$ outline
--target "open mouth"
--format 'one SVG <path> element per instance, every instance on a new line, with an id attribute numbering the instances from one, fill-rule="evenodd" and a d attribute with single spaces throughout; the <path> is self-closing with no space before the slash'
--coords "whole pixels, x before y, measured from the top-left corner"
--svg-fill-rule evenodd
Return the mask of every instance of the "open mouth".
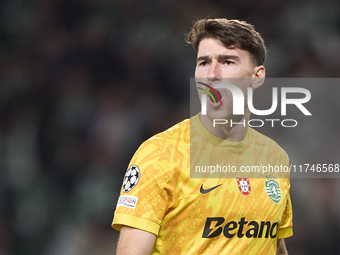
<path id="1" fill-rule="evenodd" d="M 211 101 L 212 101 L 216 104 L 221 103 L 222 106 L 221 98 L 222 100 L 222 96 L 219 90 L 214 89 L 214 91 L 210 90 L 209 91 L 211 95 L 210 97 L 209 97 Z"/>
<path id="2" fill-rule="evenodd" d="M 214 89 L 213 87 L 207 84 L 200 82 L 196 82 L 207 87 L 210 90 L 207 90 L 203 88 L 198 87 L 198 88 L 203 90 L 204 91 L 208 94 L 209 94 L 209 99 L 210 97 L 211 102 L 214 102 L 216 106 L 219 102 L 222 106 L 222 100 L 221 102 L 222 95 L 219 90 Z"/>

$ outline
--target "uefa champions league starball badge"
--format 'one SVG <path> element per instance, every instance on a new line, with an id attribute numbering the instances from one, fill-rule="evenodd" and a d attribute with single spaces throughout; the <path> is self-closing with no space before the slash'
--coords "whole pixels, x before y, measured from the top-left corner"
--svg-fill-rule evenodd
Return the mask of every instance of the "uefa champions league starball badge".
<path id="1" fill-rule="evenodd" d="M 128 192 L 134 188 L 137 184 L 140 178 L 140 171 L 137 165 L 133 165 L 129 167 L 124 177 L 122 188 L 124 193 Z"/>

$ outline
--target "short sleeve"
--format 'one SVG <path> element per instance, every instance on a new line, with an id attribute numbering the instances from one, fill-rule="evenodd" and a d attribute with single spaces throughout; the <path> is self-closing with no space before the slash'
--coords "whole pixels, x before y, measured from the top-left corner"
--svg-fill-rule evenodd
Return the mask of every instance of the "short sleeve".
<path id="1" fill-rule="evenodd" d="M 293 214 L 292 209 L 292 205 L 290 195 L 290 182 L 288 178 L 287 180 L 287 196 L 285 209 L 279 226 L 277 238 L 280 239 L 287 238 L 293 235 L 292 225 L 293 226 L 292 220 Z"/>
<path id="2" fill-rule="evenodd" d="M 119 231 L 122 225 L 133 227 L 147 231 L 157 235 L 167 208 L 171 206 L 173 198 L 173 189 L 169 182 L 172 178 L 171 170 L 168 166 L 168 158 L 165 152 L 159 146 L 158 142 L 151 139 L 142 144 L 133 157 L 123 181 L 122 187 L 113 219 L 112 227 Z"/>

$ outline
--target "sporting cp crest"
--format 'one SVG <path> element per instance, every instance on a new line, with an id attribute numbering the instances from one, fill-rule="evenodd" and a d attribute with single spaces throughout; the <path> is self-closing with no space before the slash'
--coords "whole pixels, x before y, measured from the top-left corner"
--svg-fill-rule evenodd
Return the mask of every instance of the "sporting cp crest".
<path id="1" fill-rule="evenodd" d="M 249 195 L 251 191 L 251 187 L 250 183 L 249 178 L 236 178 L 238 184 L 239 190 L 243 195 Z"/>
<path id="2" fill-rule="evenodd" d="M 281 196 L 281 191 L 279 185 L 275 180 L 271 179 L 270 179 L 265 182 L 265 189 L 267 194 L 272 201 L 276 203 L 276 204 L 280 202 Z"/>

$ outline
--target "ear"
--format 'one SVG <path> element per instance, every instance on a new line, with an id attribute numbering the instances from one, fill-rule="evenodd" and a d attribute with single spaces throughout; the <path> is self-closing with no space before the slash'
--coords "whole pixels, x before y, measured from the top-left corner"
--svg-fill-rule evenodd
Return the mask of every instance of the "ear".
<path id="1" fill-rule="evenodd" d="M 255 89 L 259 87 L 264 83 L 265 77 L 265 67 L 262 65 L 254 67 L 254 71 L 252 77 L 252 88 Z"/>

